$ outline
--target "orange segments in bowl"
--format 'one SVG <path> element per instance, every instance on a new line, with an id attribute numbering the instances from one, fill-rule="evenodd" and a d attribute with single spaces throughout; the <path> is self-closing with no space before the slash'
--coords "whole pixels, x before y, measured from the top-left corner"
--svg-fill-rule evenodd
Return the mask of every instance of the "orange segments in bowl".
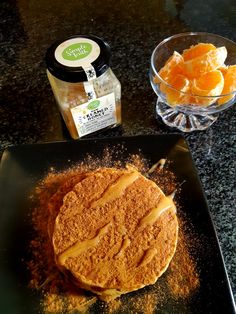
<path id="1" fill-rule="evenodd" d="M 154 77 L 154 83 L 160 84 L 160 90 L 166 97 L 167 102 L 171 105 L 188 105 L 193 104 L 205 106 L 211 105 L 218 100 L 218 105 L 224 104 L 232 99 L 236 93 L 236 65 L 230 66 L 225 65 L 225 61 L 227 56 L 227 51 L 224 46 L 218 48 L 209 43 L 199 43 L 184 50 L 182 55 L 175 51 L 171 57 L 166 62 L 159 72 L 159 77 Z M 228 94 L 229 93 L 233 93 L 230 95 L 220 97 L 220 95 Z M 166 83 L 161 82 L 160 76 Z"/>

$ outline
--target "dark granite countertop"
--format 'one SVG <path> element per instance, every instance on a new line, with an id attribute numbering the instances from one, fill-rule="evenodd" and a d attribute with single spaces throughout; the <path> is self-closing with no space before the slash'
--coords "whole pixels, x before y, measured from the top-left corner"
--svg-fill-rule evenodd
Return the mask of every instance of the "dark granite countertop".
<path id="1" fill-rule="evenodd" d="M 2 24 L 1 43 L 1 61 L 0 147 L 1 151 L 13 144 L 32 143 L 70 139 L 57 109 L 45 72 L 44 55 L 49 45 L 56 40 L 77 33 L 93 33 L 104 38 L 112 46 L 112 68 L 122 85 L 122 111 L 123 121 L 121 129 L 110 131 L 100 136 L 106 136 L 168 133 L 174 132 L 155 117 L 155 105 L 156 97 L 149 83 L 148 74 L 151 53 L 158 42 L 172 34 L 188 31 L 204 31 L 217 33 L 236 41 L 236 0 L 197 0 L 164 0 L 152 0 L 148 1 L 132 0 L 111 1 L 107 0 L 56 1 L 41 0 L 37 1 L 31 0 L 2 0 L 1 5 L 1 20 Z M 235 106 L 219 114 L 219 119 L 206 131 L 184 134 L 189 144 L 202 182 L 217 231 L 235 298 L 236 296 L 236 224 L 235 201 L 235 165 L 236 115 Z"/>

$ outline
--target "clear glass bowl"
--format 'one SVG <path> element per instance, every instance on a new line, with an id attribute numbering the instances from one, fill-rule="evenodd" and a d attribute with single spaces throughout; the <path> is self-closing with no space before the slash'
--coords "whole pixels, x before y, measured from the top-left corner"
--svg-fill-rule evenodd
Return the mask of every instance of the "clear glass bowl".
<path id="1" fill-rule="evenodd" d="M 159 43 L 154 50 L 151 57 L 150 80 L 153 89 L 158 97 L 156 105 L 156 113 L 162 118 L 163 122 L 169 126 L 177 128 L 184 132 L 189 132 L 197 130 L 203 130 L 207 128 L 216 121 L 219 112 L 228 108 L 234 104 L 236 97 L 236 90 L 228 94 L 211 96 L 202 96 L 191 93 L 182 92 L 176 89 L 161 78 L 158 73 L 171 55 L 176 51 L 182 54 L 183 50 L 199 43 L 210 43 L 218 47 L 226 46 L 228 54 L 224 65 L 232 65 L 236 64 L 236 43 L 228 39 L 218 35 L 200 32 L 196 33 L 191 32 L 189 33 L 183 33 L 172 36 Z M 177 93 L 182 98 L 188 101 L 183 104 L 170 105 L 167 100 L 165 89 Z M 228 96 L 229 101 L 225 102 L 226 96 Z"/>

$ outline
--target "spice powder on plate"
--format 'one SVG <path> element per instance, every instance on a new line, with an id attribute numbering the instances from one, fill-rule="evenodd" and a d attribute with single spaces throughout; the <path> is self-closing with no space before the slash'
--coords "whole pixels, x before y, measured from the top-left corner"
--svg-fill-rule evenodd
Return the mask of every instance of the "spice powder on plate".
<path id="1" fill-rule="evenodd" d="M 199 276 L 195 262 L 190 253 L 189 245 L 194 245 L 193 237 L 196 237 L 192 231 L 188 233 L 186 226 L 189 223 L 186 218 L 177 205 L 178 218 L 179 222 L 179 236 L 176 252 L 165 274 L 153 285 L 121 297 L 108 303 L 103 302 L 91 293 L 74 287 L 64 276 L 55 265 L 53 250 L 48 234 L 48 224 L 49 216 L 56 216 L 55 208 L 60 208 L 64 196 L 70 189 L 70 181 L 72 185 L 74 180 L 82 173 L 102 167 L 124 167 L 124 163 L 116 159 L 110 151 L 105 150 L 103 154 L 103 158 L 95 158 L 92 156 L 87 156 L 83 162 L 62 172 L 57 172 L 52 169 L 38 185 L 35 191 L 34 196 L 35 207 L 32 213 L 32 222 L 35 233 L 30 245 L 32 257 L 28 262 L 28 266 L 31 276 L 31 280 L 29 286 L 33 289 L 41 291 L 42 296 L 41 301 L 42 309 L 42 313 L 88 313 L 99 307 L 99 313 L 120 313 L 127 311 L 130 313 L 153 313 L 170 299 L 185 299 L 191 296 L 199 287 Z M 141 173 L 145 174 L 156 183 L 164 192 L 167 196 L 177 190 L 177 198 L 180 187 L 173 173 L 168 168 L 169 163 L 162 160 L 153 167 L 150 168 L 150 162 L 140 155 L 131 155 L 126 162 L 131 164 L 137 168 Z"/>

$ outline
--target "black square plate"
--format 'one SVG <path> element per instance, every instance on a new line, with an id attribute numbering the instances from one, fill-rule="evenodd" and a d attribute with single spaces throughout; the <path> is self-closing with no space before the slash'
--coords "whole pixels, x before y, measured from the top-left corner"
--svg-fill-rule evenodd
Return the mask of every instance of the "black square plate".
<path id="1" fill-rule="evenodd" d="M 0 171 L 0 306 L 0 313 L 18 314 L 37 313 L 39 308 L 39 297 L 28 288 L 29 276 L 24 261 L 28 256 L 28 245 L 32 230 L 29 223 L 29 195 L 38 183 L 45 175 L 52 166 L 57 170 L 64 170 L 72 163 L 80 162 L 88 153 L 99 157 L 105 148 L 113 147 L 119 144 L 123 145 L 122 158 L 126 159 L 128 155 L 141 152 L 144 157 L 154 163 L 161 158 L 166 157 L 171 161 L 171 168 L 179 182 L 186 181 L 182 186 L 181 197 L 183 201 L 183 208 L 197 232 L 205 237 L 204 247 L 199 253 L 198 266 L 200 270 L 200 289 L 196 296 L 185 305 L 178 302 L 164 306 L 160 309 L 156 309 L 158 313 L 235 313 L 235 308 L 233 298 L 224 264 L 216 235 L 201 185 L 186 142 L 180 135 L 173 134 L 169 135 L 157 135 L 84 140 L 19 146 L 7 149 L 2 156 Z"/>

